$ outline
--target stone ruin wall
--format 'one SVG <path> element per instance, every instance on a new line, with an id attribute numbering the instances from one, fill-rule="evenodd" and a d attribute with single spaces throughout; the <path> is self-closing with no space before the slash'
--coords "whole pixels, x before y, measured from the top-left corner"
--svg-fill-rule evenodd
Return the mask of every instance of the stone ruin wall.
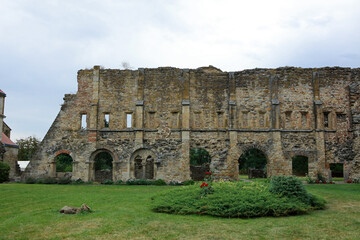
<path id="1" fill-rule="evenodd" d="M 61 153 L 69 153 L 73 160 L 73 179 L 95 180 L 94 159 L 97 153 L 104 151 L 109 152 L 113 159 L 113 181 L 134 178 L 135 157 L 151 155 L 154 161 L 154 178 L 169 181 L 190 179 L 189 153 L 191 148 L 204 148 L 210 153 L 212 160 L 209 168 L 220 177 L 226 179 L 236 179 L 238 175 L 238 159 L 245 150 L 252 148 L 257 148 L 263 151 L 267 158 L 268 176 L 292 173 L 292 157 L 298 155 L 307 156 L 309 160 L 309 175 L 314 177 L 318 173 L 330 178 L 329 163 L 344 163 L 346 178 L 360 178 L 359 134 L 360 120 L 359 91 L 360 69 L 340 68 L 320 68 L 308 69 L 288 67 L 275 69 L 255 69 L 236 72 L 224 72 L 211 66 L 195 69 L 164 68 L 129 70 L 101 69 L 97 66 L 90 70 L 79 70 L 78 75 L 78 90 L 76 94 L 66 94 L 61 109 L 26 171 L 26 176 L 56 176 L 55 157 Z M 81 114 L 87 115 L 87 130 L 81 129 Z M 132 119 L 131 129 L 126 126 L 127 114 L 131 114 Z M 105 113 L 110 115 L 109 127 L 105 127 L 104 122 Z"/>

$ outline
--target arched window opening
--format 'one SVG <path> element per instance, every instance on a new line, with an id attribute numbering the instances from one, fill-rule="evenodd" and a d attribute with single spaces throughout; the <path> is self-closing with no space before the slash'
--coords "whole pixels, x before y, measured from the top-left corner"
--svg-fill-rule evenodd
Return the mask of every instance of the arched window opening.
<path id="1" fill-rule="evenodd" d="M 248 175 L 248 178 L 266 178 L 267 174 L 267 159 L 265 155 L 261 150 L 254 148 L 253 148 L 244 152 L 240 157 L 238 161 L 239 163 L 239 175 Z"/>
<path id="2" fill-rule="evenodd" d="M 292 171 L 293 175 L 298 176 L 306 176 L 308 173 L 308 157 L 304 156 L 294 156 L 292 159 Z"/>
<path id="3" fill-rule="evenodd" d="M 205 175 L 205 173 L 210 171 L 211 156 L 210 155 L 205 149 L 201 148 L 192 148 L 190 151 L 190 171 L 191 179 L 195 180 L 196 181 L 200 181 L 204 179 Z"/>
<path id="4" fill-rule="evenodd" d="M 138 179 L 142 179 L 143 177 L 143 169 L 142 160 L 140 156 L 136 156 L 134 161 L 135 163 L 135 178 Z"/>
<path id="5" fill-rule="evenodd" d="M 55 160 L 56 162 L 56 172 L 72 172 L 73 166 L 73 161 L 72 157 L 68 154 L 64 153 L 57 155 Z"/>
<path id="6" fill-rule="evenodd" d="M 342 163 L 329 163 L 332 177 L 338 177 L 343 178 L 344 176 L 344 170 L 343 168 L 344 164 Z"/>
<path id="7" fill-rule="evenodd" d="M 150 156 L 148 156 L 146 160 L 145 173 L 145 179 L 153 179 L 154 175 L 154 161 L 152 157 Z"/>
<path id="8" fill-rule="evenodd" d="M 98 182 L 103 182 L 106 180 L 112 180 L 112 169 L 113 163 L 112 165 L 113 159 L 110 153 L 106 151 L 102 151 L 104 152 L 99 152 L 95 157 L 95 181 Z"/>

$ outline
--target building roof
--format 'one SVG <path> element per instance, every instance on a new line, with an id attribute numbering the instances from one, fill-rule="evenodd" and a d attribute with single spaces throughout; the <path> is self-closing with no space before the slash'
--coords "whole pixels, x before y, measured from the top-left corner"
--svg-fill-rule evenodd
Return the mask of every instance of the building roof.
<path id="1" fill-rule="evenodd" d="M 6 96 L 5 92 L 3 92 L 0 88 L 0 95 Z"/>
<path id="2" fill-rule="evenodd" d="M 3 133 L 2 132 L 2 137 L 1 141 L 5 146 L 10 147 L 14 147 L 18 148 L 20 147 L 16 144 L 9 138 Z"/>

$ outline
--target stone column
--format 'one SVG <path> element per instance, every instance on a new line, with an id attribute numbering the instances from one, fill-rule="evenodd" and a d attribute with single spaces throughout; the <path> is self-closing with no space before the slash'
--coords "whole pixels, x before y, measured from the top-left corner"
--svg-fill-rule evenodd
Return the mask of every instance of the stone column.
<path id="1" fill-rule="evenodd" d="M 181 178 L 183 178 L 178 180 L 185 180 L 190 179 L 190 74 L 188 69 L 183 69 L 182 72 L 182 76 L 184 84 L 183 89 L 182 111 L 182 115 L 181 130 L 182 128 L 181 137 L 182 142 L 181 149 L 181 160 L 180 164 Z"/>
<path id="2" fill-rule="evenodd" d="M 143 147 L 144 129 L 144 83 L 145 79 L 144 74 L 144 70 L 143 68 L 139 68 L 138 73 L 139 71 L 139 75 L 137 81 L 137 86 L 136 84 L 137 90 L 136 110 L 135 113 L 135 149 L 141 148 Z"/>
<path id="3" fill-rule="evenodd" d="M 270 96 L 271 112 L 270 116 L 272 133 L 271 135 L 273 142 L 272 150 L 268 157 L 267 155 L 268 160 L 267 165 L 267 176 L 270 177 L 276 175 L 291 175 L 291 162 L 285 158 L 282 147 L 282 140 L 280 128 L 281 128 L 280 123 L 280 102 L 278 97 L 279 87 L 279 78 L 275 75 L 271 75 L 269 80 Z"/>
<path id="4" fill-rule="evenodd" d="M 309 176 L 314 177 L 319 173 L 324 177 L 328 179 L 330 178 L 330 170 L 328 165 L 326 161 L 325 148 L 324 124 L 323 121 L 322 102 L 320 99 L 319 81 L 320 81 L 319 77 L 319 73 L 314 72 L 312 81 L 313 85 L 314 101 L 314 105 L 315 127 L 315 134 L 317 154 L 317 158 L 315 163 L 309 164 Z"/>

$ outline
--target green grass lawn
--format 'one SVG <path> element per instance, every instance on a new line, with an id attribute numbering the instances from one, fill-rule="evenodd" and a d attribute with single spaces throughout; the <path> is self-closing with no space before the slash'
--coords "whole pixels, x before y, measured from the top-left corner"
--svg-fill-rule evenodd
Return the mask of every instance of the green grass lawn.
<path id="1" fill-rule="evenodd" d="M 185 216 L 163 214 L 152 212 L 150 208 L 150 197 L 157 192 L 171 187 L 166 186 L 135 186 L 71 185 L 50 185 L 0 184 L 0 239 L 357 239 L 360 235 L 360 184 L 324 185 L 309 185 L 305 187 L 312 193 L 324 197 L 328 202 L 327 210 L 315 211 L 307 215 L 275 218 L 232 219 L 193 215 Z M 92 208 L 94 212 L 89 214 L 69 215 L 62 215 L 57 211 L 66 205 L 79 207 L 83 202 Z"/>

